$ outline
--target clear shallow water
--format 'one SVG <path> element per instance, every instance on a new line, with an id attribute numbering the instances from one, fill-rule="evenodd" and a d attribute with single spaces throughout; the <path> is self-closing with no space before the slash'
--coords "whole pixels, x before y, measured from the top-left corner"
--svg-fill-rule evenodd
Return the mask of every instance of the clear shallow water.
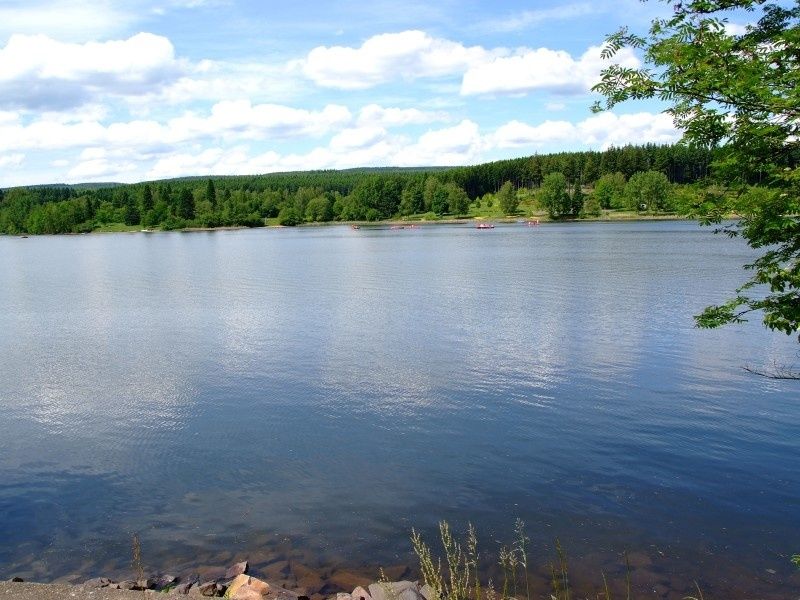
<path id="1" fill-rule="evenodd" d="M 800 382 L 757 378 L 740 367 L 799 363 L 795 338 L 769 333 L 757 323 L 714 331 L 694 330 L 691 316 L 707 304 L 724 299 L 744 277 L 740 267 L 753 256 L 747 248 L 687 222 L 502 226 L 490 231 L 442 226 L 398 231 L 343 228 L 18 238 L 0 238 L 0 544 L 0 578 L 25 571 L 43 580 L 127 567 L 131 533 L 137 531 L 152 565 L 223 560 L 285 541 L 309 563 L 342 565 L 411 563 L 408 534 L 412 525 L 430 534 L 442 517 L 461 529 L 471 519 L 489 552 L 510 535 L 515 517 L 525 518 L 538 564 L 549 560 L 556 535 L 589 581 L 619 570 L 625 549 L 647 564 L 635 571 L 644 592 L 655 582 L 680 594 L 698 578 L 710 592 L 781 597 L 800 590 L 787 556 L 800 550 Z"/>

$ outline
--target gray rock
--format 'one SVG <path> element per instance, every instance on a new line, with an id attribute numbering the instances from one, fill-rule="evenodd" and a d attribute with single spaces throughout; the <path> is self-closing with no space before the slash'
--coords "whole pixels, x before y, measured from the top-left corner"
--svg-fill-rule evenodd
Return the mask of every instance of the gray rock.
<path id="1" fill-rule="evenodd" d="M 420 592 L 423 597 L 427 600 L 440 600 L 435 594 L 433 589 L 427 583 L 420 588 Z"/>
<path id="2" fill-rule="evenodd" d="M 353 600 L 351 594 L 345 593 L 337 593 L 336 596 L 336 600 Z"/>
<path id="3" fill-rule="evenodd" d="M 404 581 L 390 583 L 374 583 L 369 586 L 369 593 L 373 600 L 425 600 L 420 592 L 418 582 Z"/>
<path id="4" fill-rule="evenodd" d="M 246 573 L 248 569 L 248 565 L 247 561 L 243 561 L 233 565 L 229 568 L 227 570 L 225 574 L 225 579 L 232 579 L 242 574 Z"/>
<path id="5" fill-rule="evenodd" d="M 154 580 L 150 578 L 143 578 L 145 579 L 140 579 L 136 581 L 135 585 L 134 590 L 144 590 L 153 589 L 154 585 Z"/>
<path id="6" fill-rule="evenodd" d="M 174 588 L 173 587 L 173 592 L 180 595 L 187 595 L 192 587 L 197 583 L 195 582 L 184 582 L 179 584 Z"/>
<path id="7" fill-rule="evenodd" d="M 211 597 L 215 596 L 217 592 L 216 587 L 217 587 L 217 583 L 213 581 L 200 584 L 199 589 L 201 595 L 207 597 Z"/>
<path id="8" fill-rule="evenodd" d="M 126 590 L 133 590 L 137 588 L 137 582 L 129 580 L 125 580 L 118 583 L 119 589 Z"/>
<path id="9" fill-rule="evenodd" d="M 160 575 L 153 579 L 154 589 L 160 590 L 176 583 L 177 579 L 175 576 L 169 575 Z"/>
<path id="10" fill-rule="evenodd" d="M 107 578 L 102 577 L 96 577 L 88 580 L 83 583 L 84 587 L 89 588 L 100 588 L 107 587 L 111 584 L 111 580 Z"/>

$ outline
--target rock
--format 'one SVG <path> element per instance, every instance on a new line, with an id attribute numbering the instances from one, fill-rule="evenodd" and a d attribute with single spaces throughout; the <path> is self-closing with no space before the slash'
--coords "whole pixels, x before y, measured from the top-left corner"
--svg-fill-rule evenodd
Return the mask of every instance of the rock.
<path id="1" fill-rule="evenodd" d="M 20 583 L 24 582 L 23 578 L 14 576 L 10 580 L 10 582 L 16 583 Z"/>
<path id="2" fill-rule="evenodd" d="M 434 590 L 428 584 L 424 584 L 420 589 L 421 594 L 425 600 L 440 600 L 436 596 Z"/>
<path id="3" fill-rule="evenodd" d="M 107 578 L 102 577 L 98 577 L 87 580 L 83 583 L 84 587 L 89 588 L 100 588 L 107 587 L 111 584 L 111 580 Z"/>
<path id="4" fill-rule="evenodd" d="M 226 596 L 232 600 L 263 600 L 263 596 L 256 590 L 248 585 L 243 585 L 237 589 L 236 593 L 232 595 Z"/>
<path id="5" fill-rule="evenodd" d="M 369 592 L 373 600 L 425 600 L 421 593 L 420 594 L 418 583 L 409 581 L 401 581 L 392 583 L 374 583 L 369 586 Z"/>
<path id="6" fill-rule="evenodd" d="M 242 574 L 246 573 L 248 569 L 248 565 L 247 561 L 242 561 L 235 564 L 228 568 L 225 574 L 224 579 L 232 579 Z"/>
<path id="7" fill-rule="evenodd" d="M 351 596 L 352 600 L 372 600 L 371 596 L 364 587 L 358 586 L 352 591 Z"/>
<path id="8" fill-rule="evenodd" d="M 153 588 L 160 591 L 176 583 L 177 581 L 177 577 L 170 575 L 160 575 L 152 580 L 153 584 Z"/>
<path id="9" fill-rule="evenodd" d="M 357 587 L 363 586 L 367 586 L 373 581 L 370 578 L 352 571 L 342 570 L 336 570 L 328 577 L 327 581 L 342 590 L 352 590 Z"/>
<path id="10" fill-rule="evenodd" d="M 652 559 L 644 552 L 633 552 L 628 554 L 627 555 L 627 563 L 634 569 L 648 567 L 652 565 L 653 563 Z"/>
<path id="11" fill-rule="evenodd" d="M 281 561 L 273 562 L 263 569 L 263 573 L 269 580 L 277 580 L 284 579 L 284 577 L 290 573 L 290 566 L 289 561 L 283 560 Z"/>
<path id="12" fill-rule="evenodd" d="M 306 595 L 299 595 L 297 598 L 297 600 L 312 600 Z"/>
<path id="13" fill-rule="evenodd" d="M 269 584 L 261 580 L 244 574 L 240 574 L 233 580 L 228 588 L 227 596 L 234 597 L 239 589 L 246 586 L 251 590 L 253 590 L 261 596 L 266 596 L 270 590 Z"/>
<path id="14" fill-rule="evenodd" d="M 209 597 L 213 597 L 217 595 L 217 582 L 212 581 L 201 584 L 199 587 L 199 590 L 202 596 Z"/>
<path id="15" fill-rule="evenodd" d="M 174 593 L 182 595 L 187 595 L 192 587 L 197 584 L 194 582 L 184 582 L 177 585 L 173 590 Z"/>
<path id="16" fill-rule="evenodd" d="M 317 571 L 301 563 L 291 562 L 291 570 L 297 579 L 297 584 L 299 588 L 303 588 L 307 595 L 317 593 L 323 588 L 325 584 Z"/>
<path id="17" fill-rule="evenodd" d="M 389 581 L 400 582 L 404 577 L 408 576 L 409 572 L 407 565 L 394 565 L 392 566 L 384 567 L 383 570 L 385 576 Z"/>
<path id="18" fill-rule="evenodd" d="M 137 582 L 129 580 L 126 580 L 118 583 L 119 589 L 126 590 L 133 590 L 137 588 Z"/>
<path id="19" fill-rule="evenodd" d="M 352 600 L 351 594 L 347 593 L 337 593 L 336 596 L 336 600 Z"/>
<path id="20" fill-rule="evenodd" d="M 134 590 L 146 590 L 155 588 L 155 583 L 154 579 L 150 578 L 141 579 L 137 580 L 135 585 Z"/>

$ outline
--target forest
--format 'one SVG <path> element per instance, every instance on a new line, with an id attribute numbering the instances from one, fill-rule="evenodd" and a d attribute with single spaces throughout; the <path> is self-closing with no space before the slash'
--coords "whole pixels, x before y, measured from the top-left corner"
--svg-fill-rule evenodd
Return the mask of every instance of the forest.
<path id="1" fill-rule="evenodd" d="M 713 151 L 698 147 L 647 144 L 596 151 L 543 154 L 464 167 L 390 168 L 298 172 L 243 176 L 195 177 L 127 184 L 47 185 L 0 189 L 0 234 L 26 234 L 85 233 L 119 224 L 128 228 L 158 229 L 207 228 L 234 226 L 295 225 L 316 222 L 453 218 L 479 215 L 497 217 L 544 212 L 554 220 L 598 215 L 604 210 L 617 209 L 651 213 L 673 213 L 692 196 L 687 186 L 708 183 Z"/>

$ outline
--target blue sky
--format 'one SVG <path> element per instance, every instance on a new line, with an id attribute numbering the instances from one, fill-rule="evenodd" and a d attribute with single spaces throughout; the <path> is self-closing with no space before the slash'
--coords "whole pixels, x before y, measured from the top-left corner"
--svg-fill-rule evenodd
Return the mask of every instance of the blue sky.
<path id="1" fill-rule="evenodd" d="M 0 6 L 0 186 L 58 182 L 111 181 L 129 182 L 186 175 L 237 174 L 324 168 L 472 164 L 484 161 L 568 149 L 599 149 L 627 143 L 670 142 L 680 137 L 658 104 L 638 103 L 595 116 L 588 110 L 595 96 L 589 91 L 603 65 L 598 52 L 605 36 L 623 23 L 641 30 L 668 4 L 635 0 L 555 2 L 406 1 L 287 2 L 231 0 L 96 0 L 92 3 L 69 0 L 4 0 Z M 636 67 L 640 58 L 626 50 L 617 60 Z"/>

